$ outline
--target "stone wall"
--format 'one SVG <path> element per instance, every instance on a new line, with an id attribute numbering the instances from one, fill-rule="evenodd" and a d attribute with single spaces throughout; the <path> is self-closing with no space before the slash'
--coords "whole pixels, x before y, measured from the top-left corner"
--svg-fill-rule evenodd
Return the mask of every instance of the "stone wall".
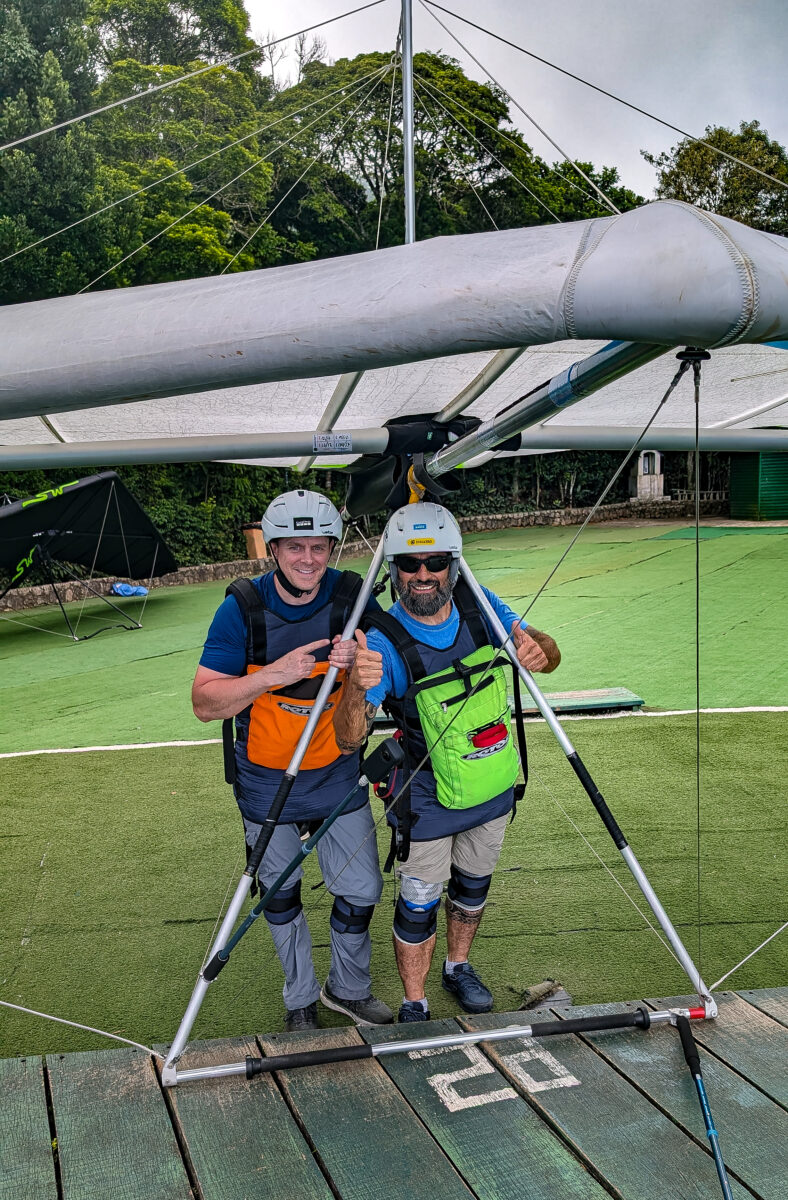
<path id="1" fill-rule="evenodd" d="M 516 527 L 574 525 L 583 523 L 590 510 L 582 508 L 511 512 L 500 514 L 481 514 L 457 519 L 463 533 Z M 175 572 L 152 580 L 151 587 L 166 587 L 211 582 L 261 574 L 274 566 L 272 558 L 238 560 L 228 563 L 195 565 L 181 568 Z M 677 501 L 663 498 L 658 500 L 640 501 L 633 500 L 600 507 L 593 519 L 593 523 L 630 518 L 645 520 L 661 520 L 694 519 L 694 501 Z M 0 603 L 0 611 L 18 611 L 56 603 L 49 584 L 11 590 Z M 77 581 L 66 581 L 57 585 L 62 602 L 81 600 L 85 597 L 85 587 Z M 700 510 L 703 516 L 727 515 L 729 502 L 725 501 L 702 501 Z M 344 545 L 342 559 L 361 557 L 368 553 L 368 544 L 361 541 Z M 115 579 L 92 579 L 91 589 L 100 594 L 108 594 Z M 369 540 L 373 546 L 377 545 L 378 537 Z"/>

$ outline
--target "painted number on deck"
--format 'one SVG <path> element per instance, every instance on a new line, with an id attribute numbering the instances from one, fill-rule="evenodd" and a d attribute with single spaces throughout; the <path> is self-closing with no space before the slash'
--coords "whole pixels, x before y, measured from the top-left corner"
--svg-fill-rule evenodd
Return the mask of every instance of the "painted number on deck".
<path id="1" fill-rule="evenodd" d="M 493 1066 L 473 1044 L 459 1047 L 438 1047 L 412 1051 L 407 1055 L 411 1059 L 426 1058 L 459 1051 L 469 1060 L 470 1066 L 454 1071 L 436 1074 L 428 1078 L 429 1085 L 434 1088 L 442 1102 L 451 1112 L 455 1112 L 504 1100 L 516 1098 L 516 1092 L 509 1086 L 491 1092 L 489 1091 L 474 1095 L 459 1095 L 453 1084 L 496 1073 Z"/>
<path id="2" fill-rule="evenodd" d="M 498 1073 L 476 1046 L 470 1044 L 458 1047 L 437 1047 L 409 1052 L 408 1057 L 412 1060 L 459 1052 L 468 1059 L 470 1066 L 451 1072 L 439 1073 L 428 1077 L 427 1081 L 449 1111 L 456 1112 L 518 1097 L 516 1091 L 510 1087 L 462 1096 L 454 1085 L 462 1082 Z M 548 1051 L 534 1039 L 521 1038 L 517 1040 L 526 1048 L 502 1059 L 503 1064 L 529 1092 L 539 1092 L 557 1088 L 578 1086 L 580 1082 Z M 530 1071 L 525 1068 L 526 1063 L 534 1064 Z"/>

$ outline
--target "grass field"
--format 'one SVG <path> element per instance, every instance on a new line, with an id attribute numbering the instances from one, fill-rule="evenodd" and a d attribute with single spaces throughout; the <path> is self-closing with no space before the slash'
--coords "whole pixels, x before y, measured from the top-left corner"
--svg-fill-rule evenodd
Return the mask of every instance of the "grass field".
<path id="1" fill-rule="evenodd" d="M 0 831 L 0 997 L 147 1041 L 170 1039 L 184 1009 L 228 885 L 240 872 L 240 821 L 221 774 L 220 754 L 214 745 L 31 756 L 1 759 L 3 819 Z M 568 729 L 709 983 L 773 931 L 784 917 L 786 842 L 785 798 L 787 713 L 704 714 L 702 721 L 700 837 L 695 789 L 694 716 L 646 716 L 570 722 Z M 495 990 L 498 1009 L 516 1007 L 521 990 L 547 976 L 560 979 L 579 1003 L 686 991 L 685 977 L 556 805 L 558 800 L 630 894 L 635 887 L 546 728 L 529 725 L 532 778 L 524 805 L 509 833 L 473 959 Z M 218 728 L 197 723 L 188 708 L 188 691 L 204 632 L 224 584 L 154 592 L 139 633 L 109 633 L 79 645 L 14 625 L 0 626 L 2 752 L 217 736 Z M 688 708 L 694 703 L 692 542 L 668 528 L 599 526 L 587 531 L 531 614 L 535 624 L 556 633 L 565 662 L 550 680 L 550 689 L 628 685 L 654 708 Z M 702 545 L 702 704 L 716 707 L 787 704 L 788 685 L 782 629 L 788 537 L 739 534 L 709 537 Z M 195 1037 L 278 1028 L 281 1018 L 280 976 L 263 921 L 251 932 L 207 997 Z M 522 611 L 574 530 L 514 530 L 467 538 L 468 558 L 481 580 Z M 107 1045 L 101 1038 L 0 1010 L 0 1055 Z M 393 885 L 389 879 L 373 922 L 375 990 L 394 1005 L 401 996 L 389 942 Z M 734 977 L 737 988 L 788 984 L 785 940 L 777 939 Z M 306 891 L 319 970 L 326 970 L 328 911 L 324 890 Z M 434 970 L 429 994 L 436 1017 L 455 1011 Z M 37 609 L 31 619 L 45 626 L 53 615 Z"/>

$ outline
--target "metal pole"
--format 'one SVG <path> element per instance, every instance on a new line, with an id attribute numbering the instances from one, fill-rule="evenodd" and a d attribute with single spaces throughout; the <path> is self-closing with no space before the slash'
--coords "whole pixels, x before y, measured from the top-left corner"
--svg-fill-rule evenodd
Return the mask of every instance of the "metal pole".
<path id="1" fill-rule="evenodd" d="M 337 669 L 332 667 L 327 672 L 304 730 L 299 740 L 268 815 L 250 855 L 248 862 L 208 956 L 209 962 L 226 946 L 250 889 L 253 879 L 296 777 L 313 732 L 336 679 Z M 171 1047 L 162 1071 L 162 1082 L 168 1086 L 176 1082 L 175 1067 L 184 1050 L 211 980 L 202 968 L 185 1013 Z M 383 540 L 381 539 L 342 635 L 342 641 L 353 636 L 366 606 L 383 559 Z"/>
<path id="2" fill-rule="evenodd" d="M 245 1062 L 182 1070 L 173 1073 L 170 1085 L 205 1079 L 244 1074 L 249 1080 L 263 1073 L 348 1061 L 453 1047 L 460 1048 L 480 1043 L 507 1041 L 513 1039 L 568 1035 L 603 1029 L 634 1028 L 648 1029 L 651 1025 L 673 1023 L 680 1014 L 691 1020 L 705 1019 L 703 1008 L 693 1009 L 661 1010 L 653 1013 L 641 1008 L 633 1012 L 584 1018 L 572 1018 L 466 1032 L 350 1046 L 334 1047 L 261 1058 L 248 1057 Z"/>
<path id="3" fill-rule="evenodd" d="M 403 150 L 405 217 L 405 244 L 411 244 L 416 241 L 415 224 L 415 187 L 414 140 L 413 66 L 412 15 L 412 0 L 402 0 L 402 56 Z"/>
<path id="4" fill-rule="evenodd" d="M 707 1016 L 716 1016 L 717 1008 L 711 994 L 625 838 L 603 797 L 557 718 L 529 672 L 519 664 L 513 642 L 465 561 L 460 559 L 460 572 L 482 611 L 492 631 L 499 640 L 548 725 L 564 751 L 570 763 L 630 870 L 666 937 L 675 955 L 704 1004 Z"/>

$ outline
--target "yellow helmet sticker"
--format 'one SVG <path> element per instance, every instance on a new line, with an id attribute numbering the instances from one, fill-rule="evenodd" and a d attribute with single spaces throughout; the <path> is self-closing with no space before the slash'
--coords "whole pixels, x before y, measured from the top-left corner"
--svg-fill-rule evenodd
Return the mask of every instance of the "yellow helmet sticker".
<path id="1" fill-rule="evenodd" d="M 435 545 L 435 539 L 428 537 L 422 537 L 420 538 L 413 538 L 407 539 L 407 546 L 428 545 Z"/>

